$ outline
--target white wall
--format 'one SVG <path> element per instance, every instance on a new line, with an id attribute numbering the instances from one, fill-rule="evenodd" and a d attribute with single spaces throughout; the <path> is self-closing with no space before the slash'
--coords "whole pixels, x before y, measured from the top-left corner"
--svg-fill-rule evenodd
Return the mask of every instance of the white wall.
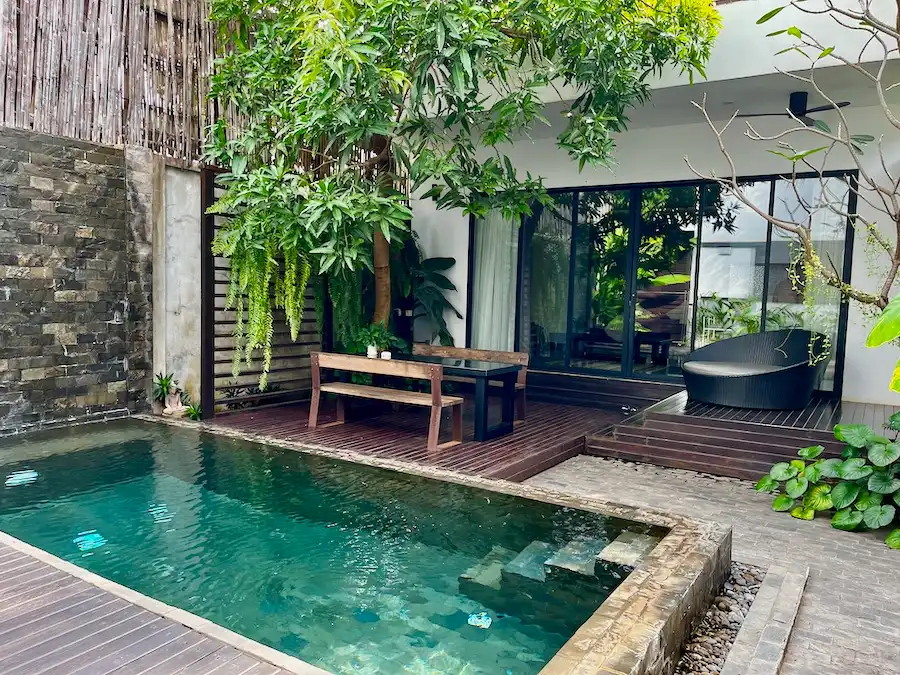
<path id="1" fill-rule="evenodd" d="M 714 170 L 727 176 L 727 165 L 718 150 L 714 135 L 702 122 L 671 127 L 655 126 L 631 130 L 617 137 L 616 166 L 611 169 L 586 168 L 581 174 L 565 153 L 556 147 L 553 129 L 545 137 L 520 141 L 506 150 L 517 170 L 543 176 L 548 187 L 575 187 L 694 179 L 684 160 L 686 154 L 700 171 Z M 889 392 L 888 386 L 893 366 L 900 356 L 900 349 L 890 346 L 870 350 L 864 346 L 869 322 L 856 307 L 851 307 L 846 354 L 844 396 L 846 400 L 900 404 L 900 396 Z M 467 269 L 468 231 L 466 220 L 457 214 L 436 211 L 432 205 L 418 202 L 414 206 L 414 229 L 418 232 L 429 255 L 451 255 L 458 258 L 453 280 L 460 289 L 465 288 Z M 789 170 L 791 164 L 767 151 L 768 147 L 743 137 L 743 128 L 736 124 L 724 137 L 736 160 L 738 176 L 773 174 Z M 887 124 L 879 108 L 850 107 L 845 111 L 854 133 L 885 134 L 890 140 L 885 145 L 889 168 L 900 173 L 900 138 Z M 852 281 L 855 285 L 870 289 L 876 286 L 877 273 L 873 276 L 864 239 L 857 234 L 854 248 Z M 758 128 L 765 132 L 779 131 L 782 121 L 763 117 Z M 465 344 L 465 322 L 454 321 L 451 329 L 458 344 Z M 853 169 L 849 158 L 837 158 L 830 164 L 833 169 Z M 871 150 L 867 156 L 873 172 L 877 164 L 877 153 Z M 860 203 L 859 214 L 871 215 L 873 210 Z M 461 310 L 465 305 L 465 293 L 460 293 Z M 835 121 L 824 116 L 829 123 Z"/>
<path id="2" fill-rule="evenodd" d="M 436 210 L 433 201 L 413 199 L 411 204 L 413 212 L 413 229 L 419 236 L 419 243 L 427 257 L 452 257 L 456 259 L 456 263 L 446 274 L 458 290 L 445 294 L 449 301 L 457 308 L 464 318 L 460 320 L 450 312 L 445 315 L 449 330 L 457 346 L 465 346 L 467 305 L 468 299 L 468 282 L 469 218 L 460 211 Z M 416 339 L 426 339 L 429 335 L 423 335 L 417 331 Z"/>

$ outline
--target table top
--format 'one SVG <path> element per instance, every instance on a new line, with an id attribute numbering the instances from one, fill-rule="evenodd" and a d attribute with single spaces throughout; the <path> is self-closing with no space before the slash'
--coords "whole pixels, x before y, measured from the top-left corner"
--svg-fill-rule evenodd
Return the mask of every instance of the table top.
<path id="1" fill-rule="evenodd" d="M 502 362 L 471 359 L 462 359 L 413 354 L 396 354 L 393 358 L 401 360 L 441 365 L 445 374 L 460 376 L 491 378 L 517 372 L 521 369 L 521 365 Z"/>

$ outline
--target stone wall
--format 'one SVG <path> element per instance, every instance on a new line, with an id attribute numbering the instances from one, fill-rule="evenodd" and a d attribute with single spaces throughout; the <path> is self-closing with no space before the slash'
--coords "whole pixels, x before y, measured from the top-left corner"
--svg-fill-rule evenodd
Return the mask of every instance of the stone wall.
<path id="1" fill-rule="evenodd" d="M 144 407 L 148 382 L 151 261 L 148 231 L 135 219 L 131 228 L 127 214 L 140 206 L 126 197 L 124 150 L 0 127 L 0 434 L 61 421 Z"/>

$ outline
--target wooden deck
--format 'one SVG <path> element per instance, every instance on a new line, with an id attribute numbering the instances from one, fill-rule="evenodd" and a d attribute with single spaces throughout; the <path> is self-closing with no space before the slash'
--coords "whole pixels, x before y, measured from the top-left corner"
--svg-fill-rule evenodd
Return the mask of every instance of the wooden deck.
<path id="1" fill-rule="evenodd" d="M 149 611 L 19 550 L 0 542 L 0 672 L 4 675 L 177 675 L 288 675 L 289 671 L 277 667 L 181 624 Z"/>
<path id="2" fill-rule="evenodd" d="M 776 411 L 725 407 L 690 401 L 683 391 L 650 407 L 601 434 L 596 434 L 588 440 L 586 450 L 589 454 L 650 463 L 745 479 L 755 479 L 767 472 L 772 463 L 796 458 L 797 449 L 811 445 L 824 445 L 826 456 L 837 456 L 844 447 L 834 439 L 832 428 L 837 424 L 866 424 L 880 434 L 888 419 L 899 408 L 892 406 L 835 401 L 818 397 L 802 410 Z"/>
<path id="3" fill-rule="evenodd" d="M 898 407 L 865 403 L 843 402 L 821 397 L 814 398 L 810 404 L 803 409 L 782 411 L 735 408 L 715 405 L 688 400 L 686 392 L 682 392 L 646 409 L 645 413 L 665 414 L 710 420 L 725 420 L 784 428 L 816 430 L 830 433 L 836 424 L 865 424 L 877 431 L 885 425 L 889 416 L 898 410 Z"/>
<path id="4" fill-rule="evenodd" d="M 529 402 L 526 419 L 513 433 L 487 442 L 474 442 L 471 403 L 468 399 L 464 411 L 463 443 L 430 454 L 426 449 L 429 411 L 401 409 L 400 413 L 387 411 L 374 417 L 360 413 L 354 421 L 353 407 L 349 410 L 346 424 L 311 430 L 307 428 L 308 407 L 305 403 L 247 410 L 215 417 L 212 424 L 265 436 L 274 440 L 286 440 L 444 468 L 470 474 L 519 482 L 583 452 L 586 436 L 600 431 L 623 419 L 626 413 L 617 410 L 595 409 L 541 402 Z M 442 439 L 450 438 L 450 421 L 446 414 L 442 422 Z M 320 425 L 334 419 L 333 411 L 329 409 L 320 414 Z"/>

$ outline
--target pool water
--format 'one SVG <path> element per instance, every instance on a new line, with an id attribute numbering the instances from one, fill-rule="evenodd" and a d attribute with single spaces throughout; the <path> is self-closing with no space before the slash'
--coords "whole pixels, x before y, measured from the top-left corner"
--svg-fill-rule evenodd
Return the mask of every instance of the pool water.
<path id="1" fill-rule="evenodd" d="M 631 524 L 598 515 L 432 480 L 174 428 L 129 420 L 0 441 L 0 530 L 133 589 L 206 618 L 270 646 L 336 673 L 492 673 L 502 675 L 537 673 L 623 579 L 629 568 L 605 564 L 589 575 L 543 565 L 545 559 L 575 541 L 602 547 Z"/>

